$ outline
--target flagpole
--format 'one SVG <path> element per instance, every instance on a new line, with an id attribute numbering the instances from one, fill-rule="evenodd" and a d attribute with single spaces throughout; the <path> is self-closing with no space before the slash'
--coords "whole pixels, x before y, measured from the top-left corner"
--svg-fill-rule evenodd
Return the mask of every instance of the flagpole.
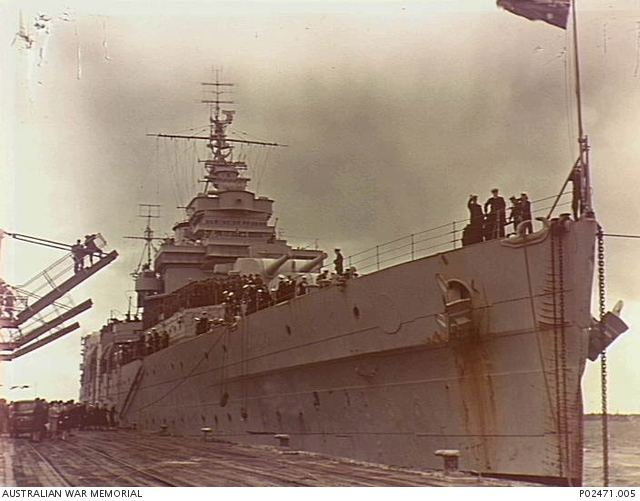
<path id="1" fill-rule="evenodd" d="M 576 80 L 577 113 L 578 115 L 579 140 L 582 140 L 584 132 L 583 130 L 582 111 L 580 76 L 578 44 L 577 27 L 577 21 L 575 4 L 575 0 L 572 0 L 571 5 L 572 12 L 573 32 L 574 57 Z"/>
<path id="2" fill-rule="evenodd" d="M 573 31 L 575 77 L 576 79 L 575 88 L 577 103 L 578 131 L 578 136 L 580 163 L 584 180 L 583 203 L 582 213 L 593 215 L 591 194 L 590 174 L 588 152 L 588 140 L 584 133 L 582 107 L 581 87 L 577 25 L 577 18 L 575 4 L 575 0 L 571 0 L 571 4 Z"/>

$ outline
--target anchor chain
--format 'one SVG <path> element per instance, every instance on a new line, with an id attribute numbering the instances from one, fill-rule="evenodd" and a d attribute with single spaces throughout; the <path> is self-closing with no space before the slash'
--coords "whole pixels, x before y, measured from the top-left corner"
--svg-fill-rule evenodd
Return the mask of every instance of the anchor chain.
<path id="1" fill-rule="evenodd" d="M 603 486 L 609 486 L 609 454 L 608 431 L 607 385 L 607 357 L 605 348 L 601 353 L 601 370 L 602 420 L 603 474 Z M 605 267 L 604 238 L 603 229 L 599 227 L 597 235 L 597 252 L 598 274 L 598 293 L 600 324 L 601 332 L 604 328 L 602 322 L 605 315 Z"/>

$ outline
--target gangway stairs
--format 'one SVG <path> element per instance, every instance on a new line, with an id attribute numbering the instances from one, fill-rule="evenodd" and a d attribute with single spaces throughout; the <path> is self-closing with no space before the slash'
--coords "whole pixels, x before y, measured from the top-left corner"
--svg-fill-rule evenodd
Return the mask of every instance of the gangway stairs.
<path id="1" fill-rule="evenodd" d="M 16 325 L 20 325 L 66 294 L 71 290 L 102 269 L 115 260 L 118 255 L 116 251 L 112 251 L 111 253 L 103 255 L 96 263 L 75 273 L 59 285 L 56 285 L 46 270 L 40 273 L 47 282 L 51 285 L 52 289 L 18 314 L 16 318 Z"/>
<path id="2" fill-rule="evenodd" d="M 78 305 L 74 304 L 69 292 L 115 260 L 118 255 L 115 250 L 107 253 L 102 250 L 106 244 L 103 238 L 98 234 L 95 239 L 98 249 L 90 259 L 88 266 L 79 268 L 74 261 L 72 251 L 68 253 L 31 279 L 18 287 L 14 287 L 16 305 L 9 315 L 5 312 L 0 321 L 0 328 L 15 330 L 8 340 L 0 338 L 0 361 L 10 361 L 45 345 L 79 328 L 77 321 L 65 327 L 64 323 L 92 307 L 92 302 L 89 298 Z M 45 245 L 63 250 L 70 250 L 71 246 L 36 238 L 19 235 L 18 239 L 34 243 L 46 242 Z"/>

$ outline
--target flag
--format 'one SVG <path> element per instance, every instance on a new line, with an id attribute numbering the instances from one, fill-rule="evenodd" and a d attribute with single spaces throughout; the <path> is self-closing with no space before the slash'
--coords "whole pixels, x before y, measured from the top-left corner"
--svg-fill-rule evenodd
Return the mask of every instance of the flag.
<path id="1" fill-rule="evenodd" d="M 497 5 L 508 11 L 531 20 L 540 20 L 561 28 L 566 29 L 570 4 L 570 0 L 497 0 Z"/>

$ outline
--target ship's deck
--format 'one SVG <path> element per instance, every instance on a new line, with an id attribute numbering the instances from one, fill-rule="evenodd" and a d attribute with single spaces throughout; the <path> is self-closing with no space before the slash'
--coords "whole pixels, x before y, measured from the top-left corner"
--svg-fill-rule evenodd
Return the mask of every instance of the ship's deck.
<path id="1" fill-rule="evenodd" d="M 91 487 L 202 486 L 211 487 L 234 486 L 486 486 L 533 485 L 483 478 L 469 474 L 457 473 L 446 475 L 442 472 L 424 472 L 335 458 L 286 449 L 241 445 L 218 441 L 206 441 L 202 439 L 134 433 L 129 431 L 77 431 L 67 440 L 47 440 L 33 442 L 26 438 L 12 439 L 0 437 L 0 485 L 11 487 L 43 486 L 48 487 Z"/>

